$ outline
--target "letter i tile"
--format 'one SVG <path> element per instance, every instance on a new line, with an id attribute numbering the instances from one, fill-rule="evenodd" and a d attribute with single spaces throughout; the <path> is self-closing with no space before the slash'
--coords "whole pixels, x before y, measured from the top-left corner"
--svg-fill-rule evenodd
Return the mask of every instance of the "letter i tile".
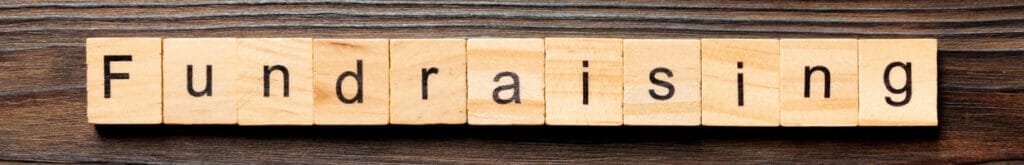
<path id="1" fill-rule="evenodd" d="M 608 38 L 545 38 L 545 81 L 546 125 L 581 125 L 614 126 L 622 125 L 623 71 L 622 50 L 622 39 Z"/>
<path id="2" fill-rule="evenodd" d="M 767 126 L 774 127 L 779 125 L 779 39 L 702 39 L 702 61 L 702 125 L 711 126 Z"/>

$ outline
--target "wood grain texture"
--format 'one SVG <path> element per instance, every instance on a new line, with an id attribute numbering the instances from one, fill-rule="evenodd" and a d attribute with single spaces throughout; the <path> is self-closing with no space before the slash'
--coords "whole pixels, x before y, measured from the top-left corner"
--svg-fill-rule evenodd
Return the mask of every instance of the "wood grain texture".
<path id="1" fill-rule="evenodd" d="M 759 3 L 709 0 L 681 1 L 578 1 L 556 2 L 513 1 L 491 2 L 459 1 L 283 2 L 188 1 L 170 2 L 25 2 L 29 1 L 0 1 L 0 135 L 0 160 L 20 162 L 138 163 L 241 163 L 248 162 L 293 163 L 305 162 L 466 163 L 516 162 L 525 163 L 628 163 L 640 161 L 672 163 L 719 161 L 738 161 L 742 163 L 983 163 L 998 162 L 1021 163 L 1024 153 L 1024 73 L 1024 3 L 1017 1 L 847 1 L 797 2 L 784 0 Z M 308 127 L 210 127 L 206 126 L 98 127 L 86 124 L 85 59 L 84 41 L 88 37 L 293 37 L 340 38 L 573 37 L 666 38 L 733 37 L 768 38 L 938 38 L 939 128 L 715 128 L 693 127 L 470 127 L 466 126 Z"/>

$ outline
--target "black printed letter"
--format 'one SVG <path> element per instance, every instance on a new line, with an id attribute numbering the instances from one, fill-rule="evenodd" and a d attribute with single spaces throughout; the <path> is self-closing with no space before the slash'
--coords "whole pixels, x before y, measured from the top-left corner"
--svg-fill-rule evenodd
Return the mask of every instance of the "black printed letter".
<path id="1" fill-rule="evenodd" d="M 519 94 L 520 90 L 519 89 L 519 76 L 512 72 L 504 71 L 506 72 L 501 72 L 494 77 L 493 81 L 498 82 L 503 77 L 509 77 L 513 80 L 513 84 L 502 85 L 497 87 L 493 90 L 492 97 L 495 102 L 499 104 L 506 104 L 511 102 L 515 102 L 516 104 L 520 104 L 521 102 Z M 499 96 L 499 92 L 505 90 L 513 90 L 513 94 L 511 98 L 507 99 L 501 99 Z"/>
<path id="2" fill-rule="evenodd" d="M 111 73 L 110 68 L 110 62 L 115 61 L 132 61 L 132 55 L 105 55 L 104 58 L 104 98 L 111 98 L 111 85 L 110 83 L 111 79 L 129 79 L 129 73 Z"/>
<path id="3" fill-rule="evenodd" d="M 810 79 L 812 74 L 816 71 L 821 71 L 824 75 L 824 97 L 826 98 L 830 98 L 830 72 L 828 68 L 823 66 L 817 66 L 813 67 L 805 66 L 805 70 L 804 93 L 804 97 L 806 98 L 810 97 Z"/>
<path id="4" fill-rule="evenodd" d="M 664 95 L 657 95 L 653 89 L 649 89 L 649 93 L 652 98 L 659 100 L 666 100 L 671 98 L 674 94 L 674 85 L 668 82 L 661 80 L 656 79 L 655 76 L 658 73 L 664 73 L 669 78 L 673 77 L 673 73 L 669 69 L 662 67 L 658 67 L 651 71 L 649 75 L 649 79 L 652 84 L 666 88 L 669 91 Z"/>
<path id="5" fill-rule="evenodd" d="M 585 71 L 582 74 L 582 96 L 583 94 L 582 103 L 585 105 L 587 105 L 589 101 L 588 102 L 589 96 L 589 92 L 588 88 L 589 84 L 589 73 Z M 584 60 L 582 64 L 584 69 L 588 68 L 589 66 L 589 61 L 585 60 Z"/>
<path id="6" fill-rule="evenodd" d="M 193 81 L 193 67 L 190 63 L 190 65 L 187 65 L 187 86 L 189 94 L 195 97 L 200 97 L 204 95 L 208 96 L 212 96 L 212 65 L 206 65 L 206 83 L 205 87 L 203 91 L 196 92 L 194 88 Z"/>
<path id="7" fill-rule="evenodd" d="M 888 96 L 885 97 L 886 102 L 890 105 L 895 106 L 902 106 L 908 104 L 911 98 L 911 86 L 912 82 L 911 69 L 911 63 L 894 62 L 889 64 L 886 68 L 883 76 L 884 84 L 889 92 L 895 94 L 899 94 L 906 93 L 905 98 L 901 101 L 893 101 L 893 99 Z M 889 77 L 890 77 L 890 73 L 894 67 L 900 67 L 905 71 L 906 79 L 905 85 L 899 89 L 895 89 L 890 82 Z"/>
<path id="8" fill-rule="evenodd" d="M 363 103 L 363 92 L 362 69 L 362 60 L 357 60 L 357 65 L 356 72 L 347 71 L 343 73 L 337 78 L 336 85 L 336 94 L 338 99 L 342 102 L 348 104 L 357 103 Z M 348 77 L 352 77 L 355 78 L 357 85 L 357 91 L 354 97 L 350 99 L 346 98 L 343 94 L 342 90 L 342 86 L 343 80 Z"/>
<path id="9" fill-rule="evenodd" d="M 738 88 L 738 104 L 739 106 L 743 106 L 744 105 L 743 80 L 743 72 L 742 74 L 743 63 L 741 62 L 737 62 L 737 67 L 740 71 L 737 76 Z"/>
<path id="10" fill-rule="evenodd" d="M 424 100 L 428 99 L 428 85 L 427 81 L 430 74 L 438 74 L 439 70 L 435 67 L 432 67 L 428 69 L 426 68 L 424 68 L 421 70 L 422 74 L 421 85 L 422 83 L 422 100 Z"/>
<path id="11" fill-rule="evenodd" d="M 289 73 L 286 67 L 279 65 L 269 66 L 265 65 L 264 68 L 264 96 L 269 98 L 270 92 L 269 93 L 270 87 L 270 79 L 269 77 L 273 71 L 277 70 L 281 72 L 283 76 L 283 96 L 288 98 L 289 94 Z"/>

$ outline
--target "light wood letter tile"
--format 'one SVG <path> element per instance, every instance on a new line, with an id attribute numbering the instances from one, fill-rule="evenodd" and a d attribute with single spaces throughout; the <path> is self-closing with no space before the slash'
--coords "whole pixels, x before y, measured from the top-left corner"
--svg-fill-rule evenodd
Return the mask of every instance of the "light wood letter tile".
<path id="1" fill-rule="evenodd" d="M 546 54 L 545 66 L 546 125 L 591 125 L 614 126 L 622 125 L 623 74 L 622 69 L 622 39 L 600 38 L 546 38 L 545 43 Z"/>
<path id="2" fill-rule="evenodd" d="M 390 75 L 390 85 L 391 95 L 390 106 L 390 123 L 404 125 L 449 124 L 463 124 L 467 123 L 466 104 L 466 39 L 393 39 L 390 43 L 391 60 Z"/>
<path id="3" fill-rule="evenodd" d="M 470 125 L 543 125 L 545 120 L 544 97 L 544 39 L 471 39 L 467 40 L 468 96 L 468 121 Z"/>
<path id="4" fill-rule="evenodd" d="M 242 63 L 238 69 L 241 77 L 237 85 L 240 89 L 242 96 L 239 102 L 238 120 L 240 125 L 313 125 L 313 100 L 312 39 L 308 38 L 250 38 L 248 39 L 238 39 L 238 54 Z M 286 82 L 288 87 L 284 89 Z M 288 73 L 286 77 L 284 70 Z"/>
<path id="5" fill-rule="evenodd" d="M 89 38 L 86 42 L 87 86 L 87 114 L 88 122 L 94 124 L 158 124 L 162 122 L 161 67 L 162 38 Z M 105 73 L 105 68 L 109 69 L 109 73 Z M 105 87 L 109 85 L 109 90 Z"/>
<path id="6" fill-rule="evenodd" d="M 623 43 L 624 84 L 623 121 L 625 125 L 698 126 L 701 120 L 701 101 L 700 40 L 694 39 L 625 39 Z"/>
<path id="7" fill-rule="evenodd" d="M 702 39 L 702 46 L 702 125 L 713 126 L 779 126 L 779 39 Z"/>
<path id="8" fill-rule="evenodd" d="M 937 41 L 933 39 L 861 39 L 859 43 L 859 84 L 860 88 L 859 105 L 859 126 L 937 126 Z"/>
<path id="9" fill-rule="evenodd" d="M 388 55 L 388 39 L 314 39 L 314 62 L 314 116 L 316 125 L 387 125 L 389 116 L 388 109 L 389 90 L 388 83 L 389 56 Z"/>
<path id="10" fill-rule="evenodd" d="M 780 67 L 781 85 L 780 91 L 781 126 L 857 126 L 858 98 L 857 81 L 857 39 L 780 39 L 781 63 Z"/>
<path id="11" fill-rule="evenodd" d="M 239 82 L 237 47 L 236 38 L 177 38 L 164 40 L 163 80 L 164 124 L 237 124 L 237 100 L 241 96 L 237 89 Z M 191 74 L 188 68 L 191 67 Z"/>

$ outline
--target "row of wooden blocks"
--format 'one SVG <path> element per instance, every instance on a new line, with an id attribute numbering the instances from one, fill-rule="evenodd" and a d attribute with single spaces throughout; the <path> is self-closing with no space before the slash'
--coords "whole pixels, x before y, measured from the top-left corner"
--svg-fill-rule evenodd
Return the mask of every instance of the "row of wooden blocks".
<path id="1" fill-rule="evenodd" d="M 416 125 L 439 124 L 500 125 L 555 125 L 787 126 L 937 126 L 937 82 L 936 39 L 620 39 L 614 38 L 372 39 L 247 38 L 91 38 L 87 42 L 87 72 L 88 122 L 95 124 L 226 124 L 251 125 Z"/>

